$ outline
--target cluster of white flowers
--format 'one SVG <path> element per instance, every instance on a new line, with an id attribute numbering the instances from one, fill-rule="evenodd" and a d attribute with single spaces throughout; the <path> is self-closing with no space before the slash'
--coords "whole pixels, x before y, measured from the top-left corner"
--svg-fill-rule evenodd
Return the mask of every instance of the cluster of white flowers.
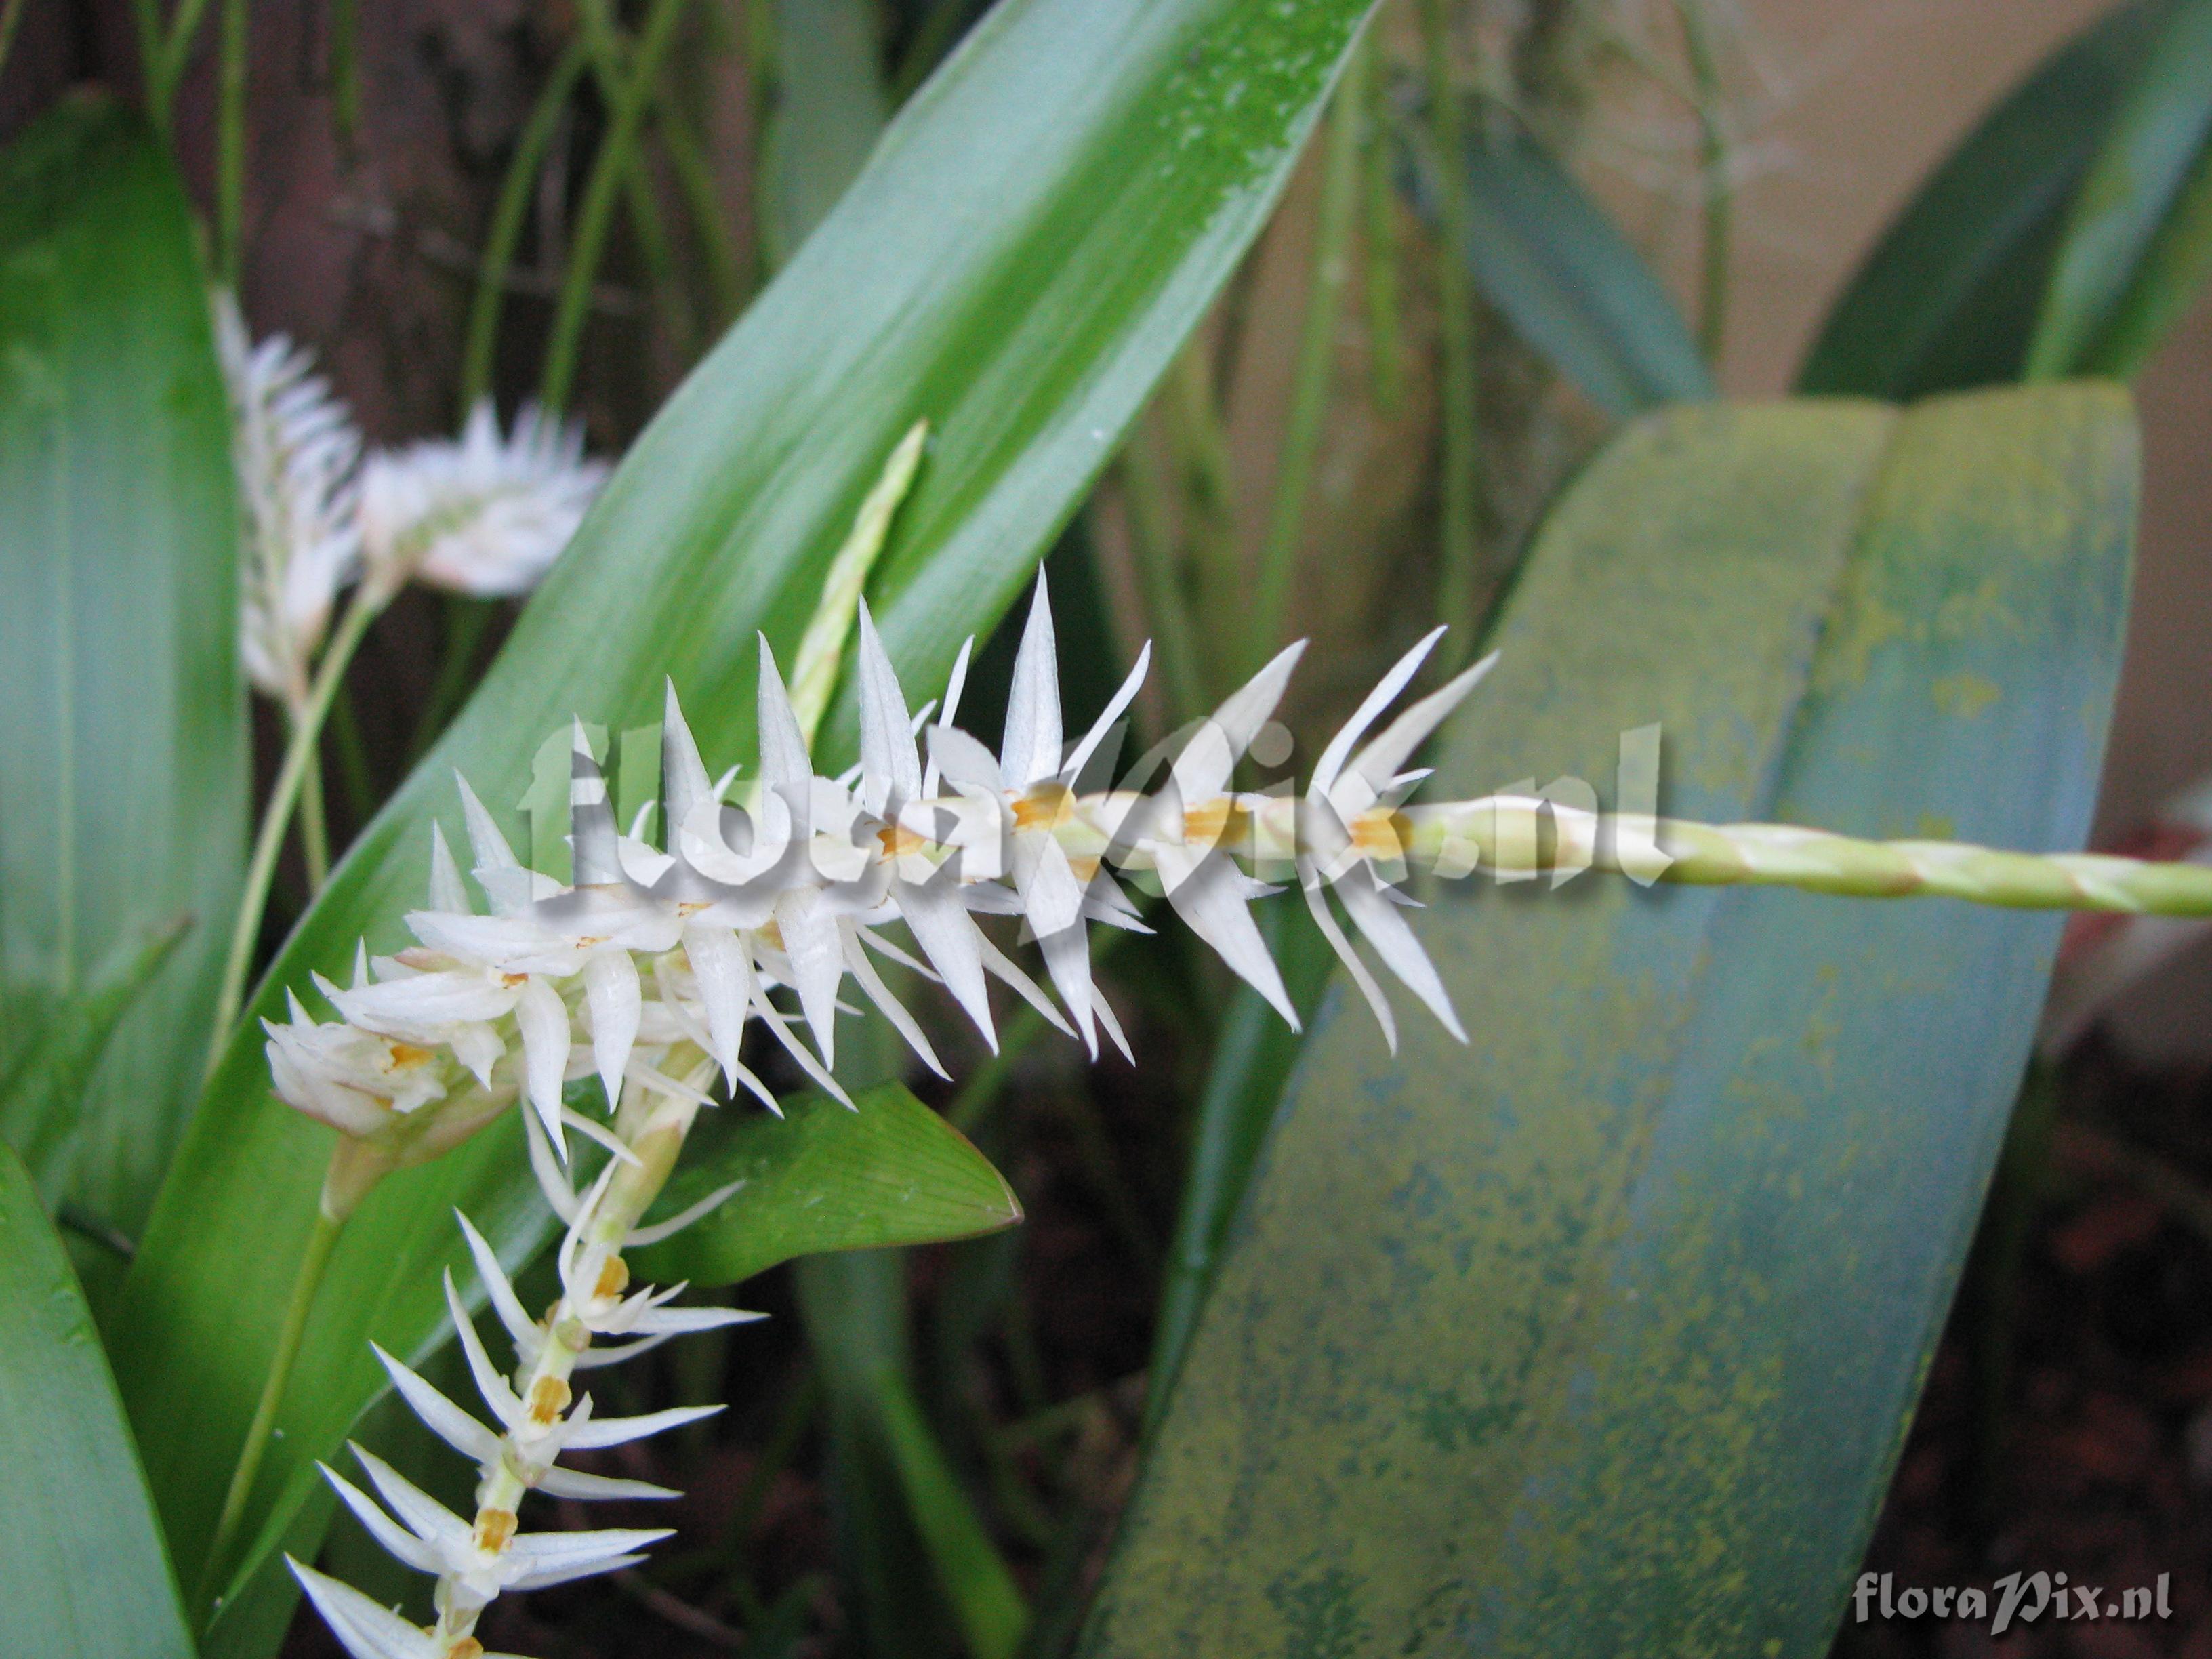
<path id="1" fill-rule="evenodd" d="M 604 465 L 584 459 L 580 427 L 526 405 L 506 436 L 488 399 L 475 405 L 459 440 L 428 440 L 396 451 L 365 451 L 349 409 L 314 372 L 312 354 L 280 334 L 253 343 L 233 300 L 218 295 L 214 307 L 219 352 L 231 399 L 241 519 L 242 585 L 241 658 L 253 684 L 295 711 L 306 702 L 311 669 L 340 591 L 358 576 L 380 607 L 410 580 L 482 598 L 521 594 L 534 586 L 570 538 L 606 473 Z"/>
<path id="2" fill-rule="evenodd" d="M 745 1027 L 756 1021 L 809 1078 L 836 1096 L 834 1024 L 848 976 L 934 1071 L 944 1070 L 921 1025 L 890 994 L 876 957 L 939 981 L 995 1048 L 987 981 L 995 976 L 1095 1053 L 1100 1028 L 1127 1054 L 1127 1039 L 1091 978 L 1088 924 L 1146 930 L 1118 876 L 1149 875 L 1179 916 L 1295 1024 L 1297 1015 L 1248 907 L 1270 887 L 1251 872 L 1291 874 L 1395 1043 L 1389 1005 L 1330 908 L 1331 890 L 1386 966 L 1458 1033 L 1442 983 L 1399 913 L 1408 848 L 1401 804 L 1423 775 L 1405 764 L 1489 665 L 1471 668 L 1366 737 L 1437 642 L 1432 634 L 1397 665 L 1324 751 L 1305 794 L 1231 792 L 1231 775 L 1279 700 L 1299 652 L 1287 649 L 1206 719 L 1139 766 L 1129 787 L 1081 792 L 1140 684 L 1143 659 L 1081 739 L 1065 744 L 1051 616 L 1041 577 L 1014 672 L 1006 732 L 997 754 L 952 725 L 969 654 L 963 648 L 937 723 L 909 708 L 864 604 L 858 622 L 860 763 L 836 780 L 817 775 L 774 656 L 761 641 L 757 775 L 729 802 L 735 771 L 712 781 L 671 687 L 662 730 L 662 847 L 643 838 L 649 806 L 623 834 L 580 725 L 573 741 L 569 804 L 572 884 L 524 866 L 465 780 L 460 786 L 477 884 L 490 913 L 477 913 L 442 836 L 434 833 L 428 907 L 406 918 L 416 944 L 387 958 L 358 954 L 351 987 L 316 980 L 339 1018 L 319 1023 L 295 999 L 289 1023 L 264 1022 L 276 1091 L 397 1165 L 441 1151 L 520 1097 L 535 1173 L 568 1230 L 559 1255 L 564 1294 L 542 1322 L 527 1318 L 482 1237 L 462 1223 L 488 1294 L 517 1350 L 512 1383 L 492 1364 L 449 1281 L 455 1324 L 498 1434 L 384 1355 L 395 1384 L 427 1424 L 484 1469 L 474 1524 L 445 1510 L 368 1453 L 356 1454 L 398 1521 L 334 1472 L 338 1493 L 395 1556 L 438 1577 L 439 1622 L 427 1632 L 309 1568 L 295 1571 L 356 1659 L 466 1659 L 477 1613 L 493 1595 L 626 1565 L 660 1533 L 517 1534 L 514 1507 L 528 1489 L 578 1497 L 662 1495 L 555 1467 L 558 1452 L 627 1440 L 701 1415 L 691 1408 L 610 1423 L 571 1403 L 570 1374 L 665 1338 L 750 1316 L 663 1306 L 673 1291 L 629 1291 L 622 1249 L 664 1237 L 714 1207 L 730 1188 L 651 1227 L 640 1225 L 715 1076 L 776 1109 L 773 1095 L 740 1056 Z M 1059 1005 L 982 931 L 977 915 L 1017 916 L 1039 948 Z M 571 1129 L 607 1147 L 609 1161 L 580 1196 L 564 1171 Z M 596 1079 L 612 1118 L 606 1123 L 564 1103 L 564 1085 Z M 636 1336 L 626 1346 L 592 1351 L 593 1335 Z M 880 931 L 903 922 L 914 954 Z"/>
<path id="3" fill-rule="evenodd" d="M 1326 900 L 1332 891 L 1382 963 L 1456 1034 L 1460 1027 L 1437 976 L 1400 914 L 1407 852 L 1398 807 L 1422 775 L 1404 763 L 1488 667 L 1480 663 L 1412 706 L 1364 747 L 1360 740 L 1425 660 L 1433 634 L 1396 665 L 1322 754 L 1306 793 L 1229 792 L 1232 772 L 1280 697 L 1298 652 L 1288 649 L 1185 735 L 1158 790 L 1076 790 L 1137 691 L 1143 660 L 1079 742 L 1064 744 L 1051 619 L 1042 580 L 1017 662 L 1005 736 L 997 756 L 952 724 L 968 655 L 963 651 L 939 722 L 915 720 L 864 606 L 857 643 L 862 759 L 844 778 L 816 776 L 772 652 L 762 642 L 758 697 L 759 775 L 739 806 L 726 800 L 736 771 L 712 782 L 671 686 L 662 733 L 664 847 L 615 823 L 605 779 L 579 725 L 571 760 L 572 884 L 526 868 L 465 780 L 459 781 L 476 867 L 491 914 L 477 914 L 442 836 L 434 831 L 429 905 L 406 918 L 416 944 L 389 957 L 359 957 L 350 988 L 316 977 L 338 1021 L 318 1023 L 295 1000 L 290 1024 L 268 1024 L 270 1059 L 281 1096 L 349 1135 L 371 1138 L 456 1095 L 527 1099 L 552 1145 L 565 1153 L 563 1085 L 596 1074 L 612 1109 L 627 1079 L 672 1090 L 659 1059 L 686 1041 L 714 1059 L 730 1087 L 775 1102 L 738 1054 L 746 1022 L 757 1021 L 817 1085 L 835 1093 L 835 1019 L 848 975 L 940 1076 L 945 1071 L 921 1027 L 886 988 L 874 959 L 893 960 L 940 981 L 995 1048 L 986 981 L 995 976 L 1096 1052 L 1098 1029 L 1127 1052 L 1126 1039 L 1091 979 L 1087 923 L 1146 931 L 1117 876 L 1149 872 L 1179 916 L 1295 1024 L 1297 1015 L 1248 907 L 1273 889 L 1247 871 L 1294 872 L 1314 915 L 1390 1031 L 1390 1006 Z M 976 923 L 977 915 L 1018 915 L 1061 1000 L 1060 1007 Z M 918 957 L 880 931 L 903 922 Z M 794 994 L 794 1012 L 770 1000 L 779 986 Z"/>

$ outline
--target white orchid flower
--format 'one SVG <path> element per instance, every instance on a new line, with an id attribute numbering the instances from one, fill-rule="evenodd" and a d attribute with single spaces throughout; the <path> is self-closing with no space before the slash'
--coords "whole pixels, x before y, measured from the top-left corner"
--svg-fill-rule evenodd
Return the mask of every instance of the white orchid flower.
<path id="1" fill-rule="evenodd" d="M 562 422 L 536 406 L 525 406 L 504 437 L 491 403 L 484 399 L 472 407 L 459 440 L 424 440 L 399 451 L 372 454 L 362 469 L 360 487 L 361 549 L 368 580 L 389 593 L 411 579 L 452 592 L 481 597 L 509 597 L 533 589 L 571 538 L 606 474 L 605 465 L 585 459 L 580 424 Z"/>
<path id="2" fill-rule="evenodd" d="M 362 443 L 349 412 L 314 371 L 313 355 L 281 334 L 254 343 L 231 295 L 222 294 L 214 301 L 216 342 L 232 409 L 234 458 L 239 484 L 241 590 L 240 659 L 253 685 L 295 710 L 307 699 L 312 662 L 326 634 L 337 595 L 357 569 L 361 543 L 356 511 L 356 474 Z"/>

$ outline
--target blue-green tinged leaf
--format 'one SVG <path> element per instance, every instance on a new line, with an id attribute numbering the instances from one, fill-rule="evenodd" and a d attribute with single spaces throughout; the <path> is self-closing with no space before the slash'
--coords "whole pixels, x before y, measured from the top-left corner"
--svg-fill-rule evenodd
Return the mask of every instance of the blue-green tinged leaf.
<path id="1" fill-rule="evenodd" d="M 995 1231 L 1020 1219 L 1021 1207 L 1002 1176 L 965 1138 L 902 1086 L 893 1083 L 854 1096 L 855 1111 L 817 1094 L 786 1101 L 781 1119 L 744 1107 L 701 1123 L 659 1212 L 672 1213 L 734 1180 L 747 1185 L 706 1217 L 662 1244 L 632 1253 L 633 1271 L 642 1279 L 716 1286 L 748 1279 L 787 1260 L 818 1253 L 941 1242 Z"/>
<path id="2" fill-rule="evenodd" d="M 190 1659 L 192 1651 L 146 1487 L 102 1351 L 78 1284 L 21 1161 L 0 1145 L 0 1505 L 8 1518 L 0 1540 L 0 1652 L 46 1659 Z"/>
<path id="3" fill-rule="evenodd" d="M 2113 116 L 2094 160 L 2072 200 L 2024 370 L 2031 380 L 2094 373 L 2124 374 L 2135 369 L 2193 296 L 2212 258 L 2205 219 L 2212 209 L 2212 0 L 2178 0 Z"/>
<path id="4" fill-rule="evenodd" d="M 2119 106 L 2174 7 L 2174 0 L 2135 0 L 2117 9 L 2051 54 L 1946 158 L 1891 226 L 1832 308 L 1799 375 L 1800 391 L 1903 398 L 2016 379 L 2021 372 L 2071 203 Z"/>
<path id="5" fill-rule="evenodd" d="M 1480 122 L 1466 150 L 1464 168 L 1469 213 L 1469 240 L 1462 252 L 1485 299 L 1537 350 L 1604 411 L 1621 419 L 1669 402 L 1706 398 L 1715 395 L 1709 372 L 1672 296 L 1615 224 L 1534 138 L 1517 130 L 1493 132 Z M 1414 142 L 1417 200 L 1436 200 L 1434 155 Z"/>
<path id="6" fill-rule="evenodd" d="M 28 1012 L 84 998 L 122 957 L 182 915 L 199 921 L 120 1023 L 90 1088 L 65 1169 L 41 1166 L 39 1180 L 135 1236 L 183 1130 L 203 1064 L 224 927 L 243 867 L 247 749 L 236 647 L 238 595 L 228 422 L 187 204 L 160 147 L 134 117 L 88 94 L 66 99 L 0 154 L 0 1048 L 25 1047 Z"/>
<path id="7" fill-rule="evenodd" d="M 2057 919 L 1950 904 L 1632 886 L 1583 879 L 1563 891 L 1457 886 L 1416 921 L 1473 1034 L 1468 1048 L 1415 1018 L 1395 1061 L 1341 985 L 1331 995 L 1275 1121 L 1122 1533 L 1085 1651 L 1091 1656 L 1271 1653 L 1825 1654 L 1876 1510 L 2002 1140 L 2056 944 Z M 1866 835 L 1944 834 L 2033 849 L 2077 847 L 2087 826 L 2124 617 L 2138 460 L 2127 398 L 2114 388 L 2060 386 L 1947 398 L 1905 410 L 1844 402 L 1676 410 L 1633 426 L 1590 466 L 1547 521 L 1501 629 L 1501 665 L 1450 731 L 1431 792 L 1439 799 L 1562 774 L 1608 780 L 1623 729 L 1664 722 L 1663 811 L 1712 820 L 1773 817 Z"/>
<path id="8" fill-rule="evenodd" d="M 69 1163 L 84 1121 L 87 1088 L 120 1022 L 160 969 L 185 929 L 174 923 L 124 961 L 118 969 L 81 996 L 39 1009 L 38 1029 L 0 1060 L 0 1139 L 17 1152 L 50 1208 L 58 1203 Z"/>
<path id="9" fill-rule="evenodd" d="M 872 598 L 888 645 L 917 699 L 938 689 L 963 637 L 996 621 L 1264 220 L 1365 11 L 1364 0 L 1324 0 L 1285 9 L 1228 0 L 1015 0 L 997 7 L 890 126 L 866 168 L 771 286 L 637 441 L 465 712 L 356 845 L 276 962 L 248 1014 L 270 1014 L 313 969 L 343 974 L 359 937 L 389 950 L 422 892 L 433 817 L 462 845 L 451 769 L 460 768 L 494 808 L 523 796 L 537 744 L 576 714 L 621 731 L 659 719 L 664 676 L 672 676 L 711 764 L 750 759 L 757 629 L 788 655 L 816 602 L 823 571 L 895 443 L 917 417 L 932 422 L 932 446 L 878 567 Z M 118 1359 L 163 1519 L 187 1579 L 195 1574 L 249 1416 L 331 1143 L 329 1133 L 275 1103 L 251 1020 L 218 1066 L 131 1275 Z M 248 1535 L 264 1528 L 376 1389 L 367 1339 L 409 1353 L 441 1339 L 435 1263 L 452 1255 L 448 1206 L 465 1201 L 505 1253 L 527 1255 L 544 1225 L 509 1125 L 386 1182 L 349 1224 L 306 1334 L 295 1400 L 249 1506 Z M 825 759 L 851 753 L 855 723 L 849 693 L 832 709 Z"/>

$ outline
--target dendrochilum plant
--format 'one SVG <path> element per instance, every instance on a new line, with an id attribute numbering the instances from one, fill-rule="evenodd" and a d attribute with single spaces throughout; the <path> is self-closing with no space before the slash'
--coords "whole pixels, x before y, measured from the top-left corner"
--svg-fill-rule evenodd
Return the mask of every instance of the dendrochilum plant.
<path id="1" fill-rule="evenodd" d="M 1442 635 L 1432 631 L 1395 664 L 1321 753 L 1302 792 L 1231 787 L 1282 696 L 1303 647 L 1285 650 L 1173 745 L 1103 788 L 1145 657 L 1080 738 L 1066 741 L 1052 617 L 1039 576 L 997 752 L 955 724 L 969 653 L 964 648 L 934 721 L 911 708 L 863 601 L 856 620 L 860 763 L 841 777 L 819 776 L 769 641 L 759 641 L 757 771 L 712 777 L 670 685 L 662 730 L 662 798 L 624 832 L 581 724 L 574 729 L 569 804 L 573 883 L 526 867 L 465 779 L 459 783 L 483 913 L 434 830 L 428 905 L 405 917 L 416 944 L 388 958 L 361 954 L 351 986 L 315 981 L 338 1018 L 265 1023 L 276 1092 L 345 1138 L 325 1213 L 339 1222 L 363 1179 L 446 1149 L 519 1099 L 542 1193 L 562 1221 L 559 1298 L 534 1321 L 469 1218 L 458 1223 L 514 1355 L 511 1373 L 494 1363 L 448 1275 L 447 1304 L 492 1428 L 379 1349 L 396 1388 L 432 1431 L 480 1467 L 476 1516 L 454 1516 L 365 1449 L 355 1453 L 387 1509 L 335 1470 L 325 1470 L 345 1504 L 398 1559 L 436 1577 L 437 1623 L 426 1632 L 306 1565 L 293 1571 L 356 1659 L 469 1659 L 479 1613 L 493 1597 L 630 1565 L 666 1531 L 523 1532 L 519 1510 L 532 1490 L 574 1498 L 667 1497 L 666 1490 L 561 1468 L 562 1452 L 613 1445 L 694 1421 L 715 1406 L 599 1419 L 575 1375 L 752 1314 L 668 1305 L 683 1288 L 632 1285 L 623 1251 L 671 1237 L 731 1197 L 726 1187 L 661 1222 L 643 1225 L 714 1085 L 778 1109 L 744 1051 L 754 1026 L 823 1089 L 851 1105 L 832 1073 L 847 980 L 940 1076 L 939 1056 L 875 964 L 890 961 L 939 982 L 995 1048 L 987 981 L 995 977 L 1096 1054 L 1098 1032 L 1128 1047 L 1091 972 L 1090 924 L 1146 931 L 1124 883 L 1146 886 L 1294 1026 L 1298 1019 L 1251 907 L 1291 881 L 1395 1048 L 1392 1005 L 1334 912 L 1338 904 L 1387 970 L 1463 1042 L 1459 1016 L 1403 915 L 1412 873 L 1563 876 L 1598 866 L 1639 879 L 1781 884 L 1873 897 L 1936 892 L 2001 905 L 2212 913 L 2212 870 L 2087 856 L 2035 857 L 1931 842 L 1874 843 L 1778 825 L 1691 825 L 1632 811 L 1607 817 L 1524 794 L 1416 806 L 1418 750 L 1485 677 L 1487 658 L 1384 720 Z M 1038 950 L 1059 1005 L 979 926 L 977 917 L 1013 917 Z M 578 1151 L 570 1131 L 605 1154 L 580 1191 L 565 1169 Z M 565 1085 L 589 1079 L 600 1117 L 567 1104 Z M 1540 821 L 1549 818 L 1551 854 L 1538 864 Z M 917 955 L 882 932 L 902 923 Z M 642 833 L 657 810 L 660 845 Z"/>

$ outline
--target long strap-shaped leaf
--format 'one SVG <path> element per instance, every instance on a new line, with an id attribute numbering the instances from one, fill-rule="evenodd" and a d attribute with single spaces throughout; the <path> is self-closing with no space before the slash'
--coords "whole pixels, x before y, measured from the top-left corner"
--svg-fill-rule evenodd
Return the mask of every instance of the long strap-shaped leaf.
<path id="1" fill-rule="evenodd" d="M 82 1295 L 21 1161 L 0 1146 L 0 1506 L 8 1518 L 0 1538 L 0 1652 L 49 1659 L 190 1659 L 192 1650 L 134 1448 Z"/>
<path id="2" fill-rule="evenodd" d="M 673 675 L 711 763 L 750 760 L 756 629 L 787 653 L 816 601 L 823 569 L 897 438 L 920 416 L 932 422 L 933 446 L 878 568 L 877 617 L 910 685 L 941 679 L 965 634 L 989 624 L 1008 602 L 1261 222 L 1367 9 L 1363 0 L 1279 6 L 1249 0 L 1015 0 L 997 9 L 895 123 L 854 189 L 639 441 L 458 724 L 361 840 L 277 962 L 252 1012 L 266 1013 L 313 968 L 342 974 L 360 934 L 388 949 L 423 890 L 433 816 L 461 843 L 450 769 L 463 769 L 494 807 L 521 798 L 538 743 L 576 713 L 618 728 L 658 719 L 663 675 Z M 190 1580 L 238 1450 L 329 1149 L 328 1134 L 270 1099 L 258 1032 L 241 1032 L 215 1074 L 128 1285 L 118 1362 L 165 1523 Z M 538 1222 L 515 1137 L 494 1131 L 444 1160 L 386 1183 L 349 1224 L 306 1334 L 295 1393 L 316 1429 L 348 1418 L 379 1389 L 368 1337 L 404 1355 L 434 1340 L 442 1322 L 434 1264 L 453 1254 L 447 1206 L 461 1201 L 507 1251 L 526 1251 Z M 332 1436 L 294 1425 L 270 1455 L 248 1533 Z M 833 749 L 851 749 L 850 698 L 832 718 Z"/>
<path id="3" fill-rule="evenodd" d="M 74 1133 L 27 1151 L 43 1190 L 60 1189 L 135 1236 L 180 1136 L 202 1062 L 223 934 L 244 859 L 247 748 L 236 650 L 238 594 L 228 422 L 186 201 L 158 143 L 137 119 L 101 98 L 70 98 L 17 138 L 0 160 L 0 984 L 82 998 L 153 929 L 188 915 L 198 921 L 120 1024 Z M 30 1003 L 0 996 L 0 1054 L 12 1048 Z"/>
<path id="4" fill-rule="evenodd" d="M 1825 1653 L 1960 1267 L 2027 1052 L 2055 940 L 2055 921 L 1926 902 L 1900 909 L 1802 895 L 1635 891 L 1627 888 L 1460 891 L 1418 921 L 1474 1036 L 1467 1050 L 1417 1024 L 1395 1063 L 1356 1009 L 1325 1011 L 1285 1101 L 1184 1364 L 1091 1632 L 1090 1656 L 1301 1653 Z M 1634 427 L 1578 483 L 1546 528 L 1501 634 L 1501 666 L 1454 732 L 1441 770 L 1453 789 L 1565 773 L 1608 779 L 1622 730 L 1663 721 L 1669 811 L 1765 813 L 1876 834 L 1927 829 L 2030 848 L 2076 846 L 2087 826 L 2118 653 L 2135 504 L 2136 438 L 2121 393 L 2064 386 L 1943 400 L 1905 412 L 1841 402 L 1674 412 Z"/>
<path id="5" fill-rule="evenodd" d="M 2176 0 L 2127 0 L 2050 55 L 1944 159 L 1884 234 L 1832 307 L 1800 374 L 1800 391 L 1907 398 L 1949 389 L 2014 380 L 2022 366 L 2073 198 L 2103 142 L 2115 111 L 2176 6 Z"/>

